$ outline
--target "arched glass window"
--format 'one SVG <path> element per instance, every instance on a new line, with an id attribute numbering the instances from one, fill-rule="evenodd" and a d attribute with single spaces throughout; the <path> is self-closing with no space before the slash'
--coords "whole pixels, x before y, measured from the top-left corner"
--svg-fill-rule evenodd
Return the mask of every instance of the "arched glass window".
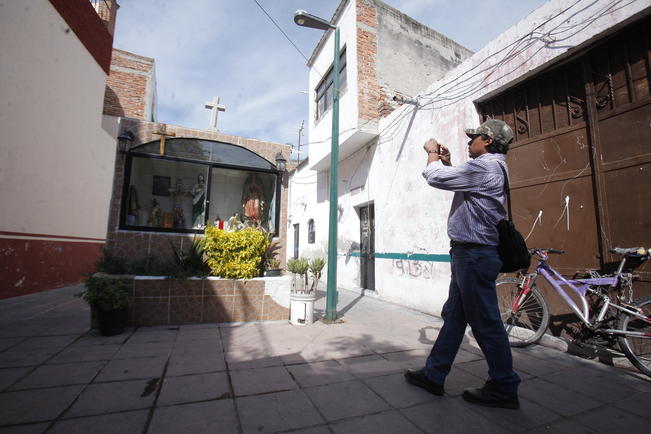
<path id="1" fill-rule="evenodd" d="M 120 227 L 124 229 L 171 232 L 202 232 L 208 223 L 224 228 L 230 223 L 263 228 L 274 233 L 278 232 L 279 216 L 280 183 L 276 166 L 252 151 L 233 144 L 188 138 L 167 139 L 162 150 L 159 141 L 147 143 L 136 147 L 129 151 L 126 164 Z"/>
<path id="2" fill-rule="evenodd" d="M 315 220 L 311 219 L 308 222 L 308 244 L 314 244 L 315 242 L 315 226 L 314 221 Z"/>

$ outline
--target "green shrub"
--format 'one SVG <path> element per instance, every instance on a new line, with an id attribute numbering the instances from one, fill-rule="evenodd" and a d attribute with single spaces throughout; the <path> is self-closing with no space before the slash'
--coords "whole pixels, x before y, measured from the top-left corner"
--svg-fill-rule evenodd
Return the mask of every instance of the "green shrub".
<path id="1" fill-rule="evenodd" d="M 210 272 L 210 267 L 208 266 L 206 258 L 204 254 L 203 239 L 198 240 L 194 238 L 186 254 L 181 248 L 177 249 L 175 245 L 169 240 L 172 249 L 174 254 L 174 261 L 169 264 L 169 271 L 164 275 L 179 279 L 183 279 L 194 276 L 199 277 L 207 276 Z"/>
<path id="2" fill-rule="evenodd" d="M 128 266 L 127 261 L 123 258 L 114 255 L 108 250 L 104 249 L 102 256 L 96 265 L 98 271 L 103 272 L 109 274 L 123 274 L 127 272 Z"/>
<path id="3" fill-rule="evenodd" d="M 132 281 L 128 279 L 119 279 L 92 277 L 88 277 L 85 281 L 86 290 L 78 295 L 87 302 L 90 306 L 100 310 L 106 311 L 126 309 L 131 305 L 130 286 L 132 285 Z"/>
<path id="4" fill-rule="evenodd" d="M 226 232 L 210 225 L 205 230 L 203 245 L 208 265 L 214 275 L 225 278 L 248 279 L 259 275 L 261 262 L 268 246 L 268 241 L 263 232 L 253 228 L 248 228 L 235 232 Z"/>
<path id="5" fill-rule="evenodd" d="M 292 273 L 301 274 L 306 274 L 309 268 L 309 264 L 308 260 L 304 258 L 298 259 L 292 259 L 287 262 L 287 269 Z"/>

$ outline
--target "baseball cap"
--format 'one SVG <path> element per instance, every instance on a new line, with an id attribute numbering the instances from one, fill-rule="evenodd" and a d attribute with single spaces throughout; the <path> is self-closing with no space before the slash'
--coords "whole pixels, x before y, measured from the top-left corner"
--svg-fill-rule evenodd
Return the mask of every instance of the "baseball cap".
<path id="1" fill-rule="evenodd" d="M 503 145 L 508 145 L 513 139 L 513 133 L 510 127 L 503 121 L 495 119 L 489 119 L 483 123 L 478 127 L 474 129 L 465 129 L 465 133 L 469 138 L 473 138 L 478 135 L 484 134 L 492 138 L 496 142 Z"/>

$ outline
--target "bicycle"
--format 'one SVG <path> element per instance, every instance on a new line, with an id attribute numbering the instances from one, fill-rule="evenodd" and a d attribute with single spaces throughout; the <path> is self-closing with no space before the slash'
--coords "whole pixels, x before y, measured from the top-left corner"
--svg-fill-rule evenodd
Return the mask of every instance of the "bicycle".
<path id="1" fill-rule="evenodd" d="M 578 278 L 566 279 L 547 263 L 549 254 L 563 254 L 564 251 L 551 248 L 530 249 L 531 255 L 539 261 L 533 273 L 527 273 L 524 269 L 516 278 L 510 277 L 498 279 L 496 283 L 498 303 L 511 346 L 520 347 L 538 342 L 547 328 L 550 316 L 545 299 L 536 286 L 536 278 L 541 274 L 580 319 L 583 336 L 601 339 L 600 344 L 614 345 L 615 339 L 621 350 L 634 366 L 651 378 L 651 294 L 633 301 L 633 273 L 624 272 L 628 261 L 634 260 L 641 263 L 649 259 L 651 251 L 643 248 L 613 248 L 608 251 L 623 256 L 614 274 L 599 275 L 596 271 L 588 271 L 588 278 Z M 580 307 L 569 295 L 575 295 L 580 301 Z"/>

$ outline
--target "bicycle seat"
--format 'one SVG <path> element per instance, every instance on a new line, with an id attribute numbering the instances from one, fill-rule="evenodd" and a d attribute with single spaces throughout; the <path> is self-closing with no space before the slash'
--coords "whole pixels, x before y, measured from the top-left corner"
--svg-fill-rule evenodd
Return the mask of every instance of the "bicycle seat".
<path id="1" fill-rule="evenodd" d="M 609 252 L 617 254 L 624 256 L 646 256 L 650 254 L 650 250 L 645 249 L 644 247 L 640 247 L 626 248 L 614 247 L 616 248 L 609 248 Z"/>

